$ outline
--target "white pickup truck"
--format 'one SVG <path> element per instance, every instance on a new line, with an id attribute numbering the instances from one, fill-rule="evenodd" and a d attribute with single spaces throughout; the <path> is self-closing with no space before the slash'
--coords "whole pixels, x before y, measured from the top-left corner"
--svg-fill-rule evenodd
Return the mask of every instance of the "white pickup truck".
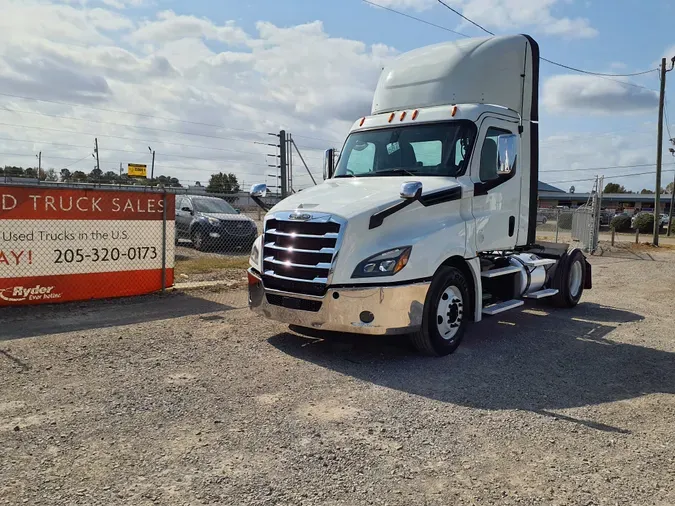
<path id="1" fill-rule="evenodd" d="M 286 198 L 271 209 L 264 219 L 264 231 L 251 250 L 249 276 L 249 306 L 264 317 L 290 324 L 296 330 L 318 333 L 334 331 L 369 334 L 409 334 L 417 348 L 428 355 L 445 355 L 456 350 L 469 323 L 524 305 L 524 299 L 548 298 L 557 306 L 574 307 L 591 283 L 591 269 L 580 249 L 536 241 L 538 162 L 538 98 L 539 52 L 537 43 L 529 36 L 517 35 L 462 40 L 422 48 L 399 56 L 383 70 L 374 95 L 371 115 L 356 120 L 334 166 L 332 149 L 326 152 L 323 183 Z M 266 186 L 258 183 L 250 192 L 255 199 L 266 195 Z"/>

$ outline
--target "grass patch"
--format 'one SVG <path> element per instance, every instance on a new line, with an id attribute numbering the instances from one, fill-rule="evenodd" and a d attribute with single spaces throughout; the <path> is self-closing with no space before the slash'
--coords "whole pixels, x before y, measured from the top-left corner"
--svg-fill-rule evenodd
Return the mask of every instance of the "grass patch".
<path id="1" fill-rule="evenodd" d="M 179 276 L 182 274 L 188 275 L 209 273 L 223 269 L 247 269 L 249 265 L 248 261 L 248 257 L 199 257 L 197 258 L 191 258 L 183 260 L 177 260 L 175 263 L 175 275 Z"/>

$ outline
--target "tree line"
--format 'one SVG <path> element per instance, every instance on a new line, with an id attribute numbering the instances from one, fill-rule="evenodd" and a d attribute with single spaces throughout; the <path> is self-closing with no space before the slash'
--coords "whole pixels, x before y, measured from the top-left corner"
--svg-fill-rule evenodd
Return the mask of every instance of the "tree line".
<path id="1" fill-rule="evenodd" d="M 26 168 L 15 166 L 6 165 L 0 168 L 0 178 L 5 176 L 15 178 L 39 179 L 40 181 L 51 182 L 76 183 L 116 184 L 127 185 L 158 185 L 177 188 L 183 187 L 178 178 L 160 175 L 153 179 L 130 177 L 126 174 L 119 174 L 113 171 L 104 172 L 96 167 L 88 173 L 80 170 L 71 171 L 67 168 L 62 169 L 58 172 L 55 168 L 41 169 L 33 167 Z M 240 187 L 236 174 L 219 172 L 211 175 L 206 191 L 210 193 L 228 194 L 240 192 Z"/>
<path id="2" fill-rule="evenodd" d="M 607 183 L 602 193 L 619 194 L 632 194 L 636 192 L 634 192 L 627 189 L 622 185 L 615 183 Z M 661 193 L 672 193 L 675 185 L 671 181 L 665 188 L 661 188 Z M 647 189 L 642 189 L 638 194 L 655 194 L 655 191 Z"/>

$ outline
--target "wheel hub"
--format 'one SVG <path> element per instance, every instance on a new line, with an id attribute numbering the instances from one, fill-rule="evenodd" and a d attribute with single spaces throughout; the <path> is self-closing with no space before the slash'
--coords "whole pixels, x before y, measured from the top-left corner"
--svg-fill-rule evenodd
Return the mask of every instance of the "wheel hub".
<path id="1" fill-rule="evenodd" d="M 454 339 L 458 331 L 462 321 L 463 315 L 463 298 L 460 290 L 455 286 L 450 286 L 444 290 L 440 298 L 437 311 L 437 329 L 442 338 L 450 341 Z"/>

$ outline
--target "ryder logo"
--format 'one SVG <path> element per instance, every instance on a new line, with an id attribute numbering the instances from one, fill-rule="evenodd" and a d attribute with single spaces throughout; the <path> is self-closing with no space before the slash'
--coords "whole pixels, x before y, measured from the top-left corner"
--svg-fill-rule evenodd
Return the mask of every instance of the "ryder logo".
<path id="1" fill-rule="evenodd" d="M 10 302 L 37 301 L 40 300 L 58 299 L 62 297 L 62 294 L 58 293 L 53 293 L 55 286 L 48 286 L 44 287 L 40 285 L 36 285 L 31 287 L 17 286 L 0 289 L 0 299 Z"/>

